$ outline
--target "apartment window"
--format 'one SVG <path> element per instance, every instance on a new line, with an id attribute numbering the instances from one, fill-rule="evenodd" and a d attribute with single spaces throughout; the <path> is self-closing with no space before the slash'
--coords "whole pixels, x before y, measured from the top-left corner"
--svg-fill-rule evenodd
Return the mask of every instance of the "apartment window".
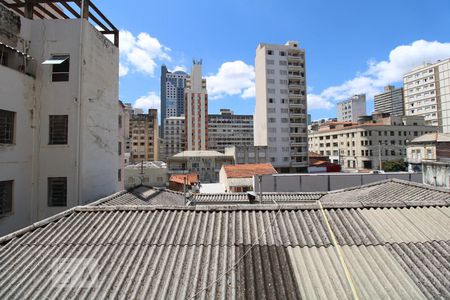
<path id="1" fill-rule="evenodd" d="M 67 177 L 49 177 L 48 180 L 48 206 L 51 207 L 62 207 L 67 205 Z"/>
<path id="2" fill-rule="evenodd" d="M 274 74 L 274 71 L 276 70 L 272 69 L 267 69 L 267 74 Z"/>
<path id="3" fill-rule="evenodd" d="M 15 116 L 15 112 L 0 109 L 0 144 L 13 144 L 14 142 L 14 130 Z"/>
<path id="4" fill-rule="evenodd" d="M 121 171 L 123 170 L 119 169 L 118 170 L 118 181 L 121 182 L 122 180 L 122 176 Z"/>
<path id="5" fill-rule="evenodd" d="M 284 51 L 280 51 L 280 56 L 285 56 L 285 52 Z"/>
<path id="6" fill-rule="evenodd" d="M 280 62 L 279 60 L 279 65 L 284 66 L 288 65 L 287 64 L 287 61 L 285 61 L 281 60 Z"/>
<path id="7" fill-rule="evenodd" d="M 63 145 L 68 143 L 68 115 L 50 115 L 49 118 L 49 145 Z"/>
<path id="8" fill-rule="evenodd" d="M 121 155 L 122 153 L 122 142 L 118 142 L 118 155 Z"/>
<path id="9" fill-rule="evenodd" d="M 271 50 L 267 50 L 267 54 L 269 55 L 273 55 L 273 51 Z"/>
<path id="10" fill-rule="evenodd" d="M 269 65 L 274 65 L 274 60 L 268 60 L 270 59 L 266 60 L 266 64 Z"/>
<path id="11" fill-rule="evenodd" d="M 11 180 L 7 181 L 0 181 L 0 216 L 7 214 L 12 212 L 12 200 L 13 182 L 14 181 Z"/>
<path id="12" fill-rule="evenodd" d="M 268 93 L 271 94 L 275 94 L 275 89 L 273 88 L 268 88 Z"/>
<path id="13" fill-rule="evenodd" d="M 62 82 L 69 81 L 69 80 L 70 59 L 69 55 L 53 55 L 51 59 L 43 63 L 53 64 L 52 65 L 52 81 L 55 82 Z"/>
<path id="14" fill-rule="evenodd" d="M 122 117 L 120 114 L 118 117 L 118 125 L 119 129 L 122 128 Z"/>

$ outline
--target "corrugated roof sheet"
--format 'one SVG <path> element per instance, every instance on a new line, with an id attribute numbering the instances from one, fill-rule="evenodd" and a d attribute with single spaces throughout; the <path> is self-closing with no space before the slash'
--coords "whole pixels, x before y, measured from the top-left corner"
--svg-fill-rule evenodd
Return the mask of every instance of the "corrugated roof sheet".
<path id="1" fill-rule="evenodd" d="M 403 207 L 404 203 L 393 200 L 390 208 L 372 208 L 349 205 L 352 201 L 329 202 L 322 211 L 316 201 L 300 201 L 279 205 L 272 204 L 171 206 L 134 205 L 130 206 L 106 205 L 112 201 L 130 201 L 131 193 L 117 193 L 92 205 L 75 208 L 0 239 L 0 298 L 16 298 L 59 299 L 63 298 L 92 299 L 116 298 L 167 299 L 215 298 L 224 299 L 343 299 L 354 298 L 350 283 L 354 283 L 354 290 L 360 299 L 433 299 L 450 297 L 450 204 Z M 87 260 L 98 276 L 92 288 L 71 288 L 57 285 L 71 273 L 83 273 L 86 269 L 82 262 Z M 134 197 L 146 203 L 158 196 L 170 195 L 165 191 L 151 193 L 144 188 Z M 55 276 L 55 265 L 63 258 L 69 260 Z M 442 191 L 430 189 L 431 196 L 442 197 Z M 375 201 L 372 205 L 386 206 L 383 201 Z M 411 188 L 416 189 L 411 185 L 404 185 L 405 193 Z M 397 197 L 397 189 L 392 189 L 393 197 Z M 446 198 L 437 198 L 445 204 Z"/>
<path id="2" fill-rule="evenodd" d="M 196 194 L 191 197 L 192 203 L 205 204 L 211 203 L 212 204 L 242 203 L 249 203 L 249 195 L 246 193 L 218 193 L 216 194 Z M 263 193 L 263 203 L 269 203 L 273 204 L 273 201 L 280 202 L 280 203 L 287 202 L 314 202 L 322 197 L 326 193 L 312 193 L 306 192 L 304 193 Z M 255 203 L 259 202 L 259 194 L 255 198 Z"/>

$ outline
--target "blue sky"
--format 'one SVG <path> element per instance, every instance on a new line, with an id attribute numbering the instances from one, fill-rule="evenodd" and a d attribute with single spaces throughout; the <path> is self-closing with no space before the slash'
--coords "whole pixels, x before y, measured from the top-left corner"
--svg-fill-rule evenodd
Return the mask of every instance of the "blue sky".
<path id="1" fill-rule="evenodd" d="M 274 0 L 178 1 L 141 1 L 95 0 L 96 4 L 121 31 L 121 57 L 120 98 L 125 102 L 131 102 L 140 107 L 158 107 L 160 66 L 164 63 L 169 69 L 186 68 L 189 72 L 192 58 L 203 58 L 203 75 L 209 76 L 207 83 L 210 95 L 209 113 L 216 113 L 221 108 L 232 108 L 236 113 L 253 114 L 255 102 L 253 95 L 254 75 L 253 71 L 255 50 L 259 42 L 284 43 L 288 40 L 297 40 L 306 51 L 309 112 L 313 119 L 335 116 L 335 102 L 355 93 L 366 92 L 370 99 L 388 83 L 398 83 L 403 72 L 421 63 L 450 57 L 450 0 L 419 1 L 415 0 L 383 1 L 300 1 Z M 368 113 L 373 109 L 373 102 L 369 100 Z"/>

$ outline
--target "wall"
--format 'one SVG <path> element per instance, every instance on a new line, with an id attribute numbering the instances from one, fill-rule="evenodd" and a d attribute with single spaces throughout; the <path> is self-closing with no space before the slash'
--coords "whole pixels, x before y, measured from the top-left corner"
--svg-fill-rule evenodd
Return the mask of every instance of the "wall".
<path id="1" fill-rule="evenodd" d="M 334 190 L 357 186 L 387 179 L 393 178 L 422 183 L 422 173 L 403 173 L 368 174 L 367 174 L 352 174 L 340 173 L 318 174 L 290 174 L 262 175 L 262 184 L 261 184 L 263 192 L 317 192 Z M 253 178 L 253 185 L 258 193 L 259 189 L 256 176 Z"/>
<path id="2" fill-rule="evenodd" d="M 0 181 L 13 180 L 13 212 L 11 216 L 0 217 L 0 236 L 8 233 L 16 229 L 29 225 L 31 221 L 30 210 L 30 199 L 32 192 L 32 152 L 33 138 L 32 119 L 31 114 L 35 100 L 33 95 L 34 83 L 34 79 L 29 76 L 12 69 L 0 65 L 0 109 L 12 111 L 16 112 L 15 127 L 15 144 L 11 145 L 0 145 Z"/>
<path id="3" fill-rule="evenodd" d="M 423 161 L 422 170 L 423 168 L 423 183 L 429 185 L 447 188 L 450 188 L 450 162 L 441 162 Z"/>
<path id="4" fill-rule="evenodd" d="M 139 185 L 144 184 L 147 186 L 165 187 L 168 180 L 168 168 L 143 168 L 143 174 L 141 174 L 141 169 L 134 166 L 129 166 L 125 168 L 124 177 L 125 188 L 129 189 Z"/>

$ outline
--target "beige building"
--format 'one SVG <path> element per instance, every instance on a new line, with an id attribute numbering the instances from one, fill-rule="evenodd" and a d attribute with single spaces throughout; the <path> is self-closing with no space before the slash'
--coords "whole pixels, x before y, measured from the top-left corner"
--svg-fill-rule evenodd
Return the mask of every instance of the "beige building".
<path id="1" fill-rule="evenodd" d="M 267 147 L 265 146 L 233 146 L 225 148 L 225 154 L 233 156 L 236 164 L 262 163 L 268 162 Z"/>
<path id="2" fill-rule="evenodd" d="M 450 58 L 431 64 L 420 66 L 405 74 L 403 78 L 404 84 L 405 115 L 413 115 L 424 116 L 427 124 L 437 126 L 441 132 L 450 132 Z"/>
<path id="3" fill-rule="evenodd" d="M 58 1 L 53 1 L 54 8 L 51 12 L 44 9 L 50 5 L 27 0 L 27 9 L 20 5 L 12 9 L 5 8 L 3 1 L 0 7 L 0 236 L 73 207 L 85 204 L 115 192 L 122 187 L 118 175 L 122 170 L 121 158 L 118 152 L 119 137 L 118 128 L 119 109 L 118 102 L 118 85 L 119 53 L 118 44 L 113 43 L 88 21 L 88 13 L 93 13 L 93 7 L 87 1 L 74 15 L 59 8 Z M 102 15 L 96 19 L 118 37 L 118 30 Z"/>
<path id="4" fill-rule="evenodd" d="M 160 160 L 166 161 L 170 157 L 185 150 L 185 143 L 186 139 L 185 134 L 185 119 L 183 115 L 179 117 L 167 117 L 165 120 L 164 132 L 164 136 L 161 147 L 161 155 Z"/>
<path id="5" fill-rule="evenodd" d="M 132 137 L 131 155 L 130 160 L 131 162 L 148 161 L 154 161 L 158 160 L 159 148 L 159 137 L 157 109 L 149 109 L 147 114 L 133 114 L 130 121 L 130 129 Z"/>
<path id="6" fill-rule="evenodd" d="M 336 107 L 337 109 L 337 120 L 345 122 L 356 122 L 360 116 L 366 115 L 366 94 L 361 94 L 359 95 L 354 95 L 347 99 L 337 103 Z"/>
<path id="7" fill-rule="evenodd" d="M 233 164 L 234 160 L 233 156 L 224 154 L 216 151 L 206 150 L 204 151 L 185 151 L 168 158 L 168 163 L 169 175 L 174 174 L 178 174 L 197 173 L 202 183 L 219 182 L 219 173 L 222 165 Z"/>
<path id="8" fill-rule="evenodd" d="M 208 147 L 207 143 L 208 141 L 208 96 L 206 86 L 206 79 L 202 78 L 202 60 L 196 61 L 194 59 L 191 75 L 186 80 L 186 86 L 184 92 L 185 101 L 184 105 L 185 115 L 186 150 L 206 150 Z"/>
<path id="9" fill-rule="evenodd" d="M 422 170 L 422 164 L 424 160 L 436 161 L 445 160 L 450 160 L 450 133 L 445 133 L 434 132 L 432 133 L 425 134 L 411 140 L 408 144 L 407 149 L 407 157 L 409 170 L 418 172 Z"/>
<path id="10" fill-rule="evenodd" d="M 268 146 L 269 161 L 279 172 L 301 172 L 307 170 L 308 162 L 307 115 L 305 56 L 305 51 L 299 47 L 298 42 L 290 41 L 284 45 L 268 44 L 259 44 L 256 50 L 255 66 L 256 78 L 256 106 L 254 120 L 254 146 Z"/>
<path id="11" fill-rule="evenodd" d="M 341 164 L 343 169 L 378 169 L 380 166 L 380 162 L 397 159 L 406 159 L 406 144 L 414 138 L 436 130 L 435 126 L 426 126 L 422 117 L 412 117 L 390 116 L 380 114 L 367 117 L 359 123 L 338 122 L 326 123 L 320 126 L 318 131 L 309 133 L 309 150 L 329 157 L 331 162 Z"/>

